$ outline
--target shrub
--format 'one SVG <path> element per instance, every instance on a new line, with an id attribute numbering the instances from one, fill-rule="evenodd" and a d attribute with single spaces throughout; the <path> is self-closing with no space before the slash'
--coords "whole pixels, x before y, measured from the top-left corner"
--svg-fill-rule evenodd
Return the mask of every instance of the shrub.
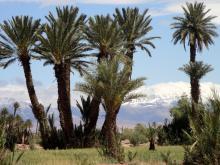
<path id="1" fill-rule="evenodd" d="M 24 121 L 21 116 L 20 116 L 17 114 L 16 113 L 19 107 L 19 105 L 20 104 L 16 103 L 14 105 L 14 113 L 12 114 L 9 113 L 7 108 L 4 108 L 0 110 L 0 123 L 4 123 L 5 135 L 5 147 L 11 150 L 12 151 L 16 143 L 20 143 L 29 144 L 29 141 L 32 137 L 31 129 L 32 125 L 31 121 L 29 120 Z"/>
<path id="2" fill-rule="evenodd" d="M 116 154 L 116 158 L 115 156 L 115 152 L 113 155 L 111 149 L 108 149 L 110 148 L 106 146 L 108 146 L 108 142 L 104 141 L 101 141 L 99 147 L 96 149 L 98 149 L 98 153 L 99 153 L 101 157 L 103 157 L 107 160 L 111 162 L 116 162 L 123 163 L 125 160 L 125 153 L 124 149 L 121 145 L 121 140 L 118 135 L 117 135 L 115 144 L 117 149 Z"/>

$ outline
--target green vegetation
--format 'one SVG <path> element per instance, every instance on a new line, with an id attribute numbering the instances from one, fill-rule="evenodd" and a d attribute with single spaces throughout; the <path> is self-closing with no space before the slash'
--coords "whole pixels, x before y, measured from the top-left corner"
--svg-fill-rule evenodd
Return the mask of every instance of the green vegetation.
<path id="1" fill-rule="evenodd" d="M 219 155 L 220 145 L 220 98 L 215 93 L 213 97 L 213 98 L 210 99 L 208 104 L 206 105 L 202 105 L 196 106 L 196 109 L 198 113 L 199 119 L 195 120 L 191 110 L 190 113 L 190 123 L 192 130 L 192 135 L 188 135 L 191 140 L 194 141 L 193 146 L 185 147 L 185 153 L 184 164 L 190 165 L 203 164 L 211 164 L 216 165 L 220 163 L 220 153 Z"/>
<path id="2" fill-rule="evenodd" d="M 96 164 L 109 163 L 113 162 L 111 160 L 107 160 L 99 155 L 98 151 L 95 149 L 74 149 L 72 150 L 50 150 L 46 151 L 42 150 L 27 151 L 22 158 L 21 163 L 23 165 L 27 165 L 31 164 L 36 165 L 41 165 L 39 164 L 46 165 L 54 165 L 65 164 L 63 165 L 75 164 L 77 165 L 77 162 L 76 157 L 81 156 L 81 161 L 86 161 L 92 164 Z M 162 158 L 160 154 L 161 152 L 166 153 L 170 151 L 171 155 L 170 156 L 172 160 L 176 160 L 178 162 L 182 162 L 183 160 L 184 155 L 184 151 L 182 147 L 180 146 L 174 146 L 160 147 L 158 146 L 155 152 L 150 151 L 146 150 L 147 146 L 145 147 L 141 147 L 127 148 L 125 149 L 126 161 L 128 161 L 128 152 L 131 151 L 132 153 L 137 152 L 137 154 L 134 159 L 133 162 L 144 162 L 146 163 L 153 162 L 155 163 L 162 162 Z"/>
<path id="3" fill-rule="evenodd" d="M 85 82 L 80 84 L 76 84 L 76 89 L 80 91 L 84 92 L 90 95 L 95 93 L 99 93 L 98 96 L 102 95 L 103 102 L 103 106 L 106 112 L 105 120 L 101 130 L 101 143 L 104 142 L 107 147 L 107 154 L 115 159 L 119 153 L 118 149 L 119 149 L 116 143 L 117 139 L 117 123 L 116 125 L 117 114 L 119 113 L 121 104 L 143 96 L 143 95 L 136 93 L 130 93 L 142 86 L 144 83 L 145 78 L 140 78 L 132 80 L 128 80 L 124 79 L 128 74 L 130 70 L 126 65 L 126 59 L 121 56 L 116 56 L 110 61 L 103 59 L 95 70 L 85 76 Z"/>
<path id="4" fill-rule="evenodd" d="M 84 165 L 104 163 L 126 163 L 135 164 L 148 163 L 152 164 L 163 162 L 167 164 L 219 164 L 220 156 L 220 133 L 220 99 L 215 94 L 205 106 L 201 99 L 200 81 L 207 73 L 213 70 L 212 66 L 196 61 L 196 54 L 214 43 L 213 37 L 217 37 L 216 26 L 211 22 L 216 16 L 209 16 L 209 11 L 203 3 L 193 2 L 195 3 L 186 3 L 186 7 L 182 7 L 185 14 L 181 17 L 173 17 L 176 22 L 172 24 L 174 44 L 181 43 L 186 50 L 186 43 L 190 48 L 190 62 L 179 69 L 184 72 L 190 77 L 191 91 L 191 98 L 182 97 L 176 106 L 171 109 L 172 122 L 161 125 L 149 123 L 148 126 L 139 124 L 133 129 L 125 129 L 121 132 L 118 131 L 116 120 L 122 104 L 144 96 L 133 91 L 144 85 L 145 78 L 132 79 L 133 57 L 137 49 L 143 50 L 151 57 L 151 53 L 148 47 L 156 48 L 152 41 L 160 37 L 148 37 L 153 28 L 151 24 L 152 19 L 147 9 L 142 12 L 137 8 L 116 9 L 113 15 L 98 15 L 88 18 L 83 14 L 79 14 L 79 9 L 72 7 L 56 7 L 56 16 L 50 12 L 44 23 L 29 16 L 16 16 L 11 19 L 0 24 L 1 31 L 0 36 L 0 67 L 6 68 L 15 61 L 19 61 L 23 69 L 32 110 L 34 115 L 38 122 L 41 135 L 40 144 L 45 149 L 58 149 L 56 150 L 34 150 L 31 128 L 32 124 L 30 120 L 25 121 L 16 113 L 19 108 L 19 103 L 14 103 L 14 113 L 10 115 L 6 109 L 2 109 L 0 113 L 0 163 L 9 165 L 14 164 L 79 164 Z M 35 91 L 31 69 L 31 59 L 44 60 L 44 65 L 53 65 L 54 72 L 57 82 L 57 107 L 59 115 L 61 129 L 55 126 L 55 120 L 54 115 L 48 113 L 50 106 L 46 109 L 39 101 Z M 81 113 L 82 122 L 78 127 L 72 119 L 71 102 L 70 76 L 73 71 L 78 71 L 85 80 L 76 84 L 76 90 L 87 93 L 87 99 L 81 97 L 81 103 L 77 102 L 77 106 Z M 105 111 L 105 119 L 100 132 L 96 127 L 101 105 Z M 16 150 L 16 143 L 29 144 L 33 151 L 28 150 L 24 155 Z M 122 148 L 121 139 L 129 139 L 133 145 L 139 147 Z M 183 148 L 179 146 L 156 146 L 156 144 L 188 145 Z M 76 148 L 97 147 L 92 149 L 57 150 L 59 149 Z M 149 152 L 147 146 L 142 143 L 149 143 Z"/>
<path id="5" fill-rule="evenodd" d="M 0 26 L 1 29 L 4 33 L 1 32 L 0 39 L 0 67 L 7 68 L 8 66 L 16 61 L 20 62 L 23 69 L 26 81 L 26 85 L 31 103 L 33 113 L 38 122 L 40 126 L 40 130 L 43 144 L 47 143 L 48 133 L 48 123 L 46 119 L 46 114 L 43 106 L 39 101 L 35 91 L 33 80 L 30 63 L 33 56 L 33 52 L 32 48 L 37 41 L 37 36 L 40 32 L 41 25 L 39 20 L 35 20 L 31 17 L 27 16 L 17 16 L 12 18 L 12 20 L 4 21 Z"/>
<path id="6" fill-rule="evenodd" d="M 14 145 L 18 143 L 23 144 L 30 144 L 30 141 L 32 137 L 31 126 L 32 128 L 32 122 L 29 120 L 24 121 L 21 116 L 17 114 L 17 110 L 19 110 L 19 105 L 18 103 L 14 103 L 14 110 L 13 114 L 10 114 L 7 108 L 4 108 L 0 109 L 0 129 L 2 129 L 1 135 L 5 137 L 5 142 L 1 141 L 3 142 L 1 142 L 4 147 L 13 151 L 14 147 L 15 147 Z"/>

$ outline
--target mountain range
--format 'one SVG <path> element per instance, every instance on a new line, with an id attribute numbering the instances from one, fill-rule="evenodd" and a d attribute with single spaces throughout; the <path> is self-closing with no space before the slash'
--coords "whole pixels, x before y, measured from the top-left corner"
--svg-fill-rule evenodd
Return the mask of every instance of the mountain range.
<path id="1" fill-rule="evenodd" d="M 133 127 L 137 123 L 141 123 L 146 124 L 150 122 L 154 122 L 161 123 L 166 119 L 170 120 L 170 115 L 169 110 L 175 105 L 182 95 L 190 96 L 190 87 L 189 83 L 183 82 L 171 82 L 167 83 L 162 83 L 154 85 L 148 86 L 144 86 L 140 88 L 135 92 L 141 93 L 147 96 L 124 104 L 122 106 L 117 120 L 119 127 Z M 0 108 L 4 107 L 8 107 L 11 112 L 13 109 L 13 103 L 17 100 L 20 104 L 20 109 L 18 113 L 25 119 L 30 119 L 36 122 L 30 108 L 30 105 L 27 93 L 24 85 L 18 84 L 7 84 L 4 86 L 0 87 L 0 94 L 1 92 L 0 101 Z M 40 85 L 37 88 L 39 98 L 43 98 L 40 101 L 45 105 L 49 105 L 49 102 L 52 106 L 51 107 L 50 113 L 54 113 L 56 117 L 56 122 L 58 126 L 59 124 L 58 112 L 56 108 L 56 86 L 44 87 Z M 214 90 L 220 93 L 220 85 L 209 82 L 204 82 L 206 83 L 201 83 L 201 87 L 202 99 L 205 101 L 212 96 L 212 91 Z M 75 123 L 80 123 L 80 113 L 76 107 L 76 100 L 79 100 L 80 95 L 83 95 L 79 92 L 73 92 L 74 96 L 72 99 L 72 110 L 74 115 L 73 119 Z M 105 114 L 103 110 L 102 110 L 99 117 L 98 126 L 102 126 L 101 125 L 104 119 Z"/>

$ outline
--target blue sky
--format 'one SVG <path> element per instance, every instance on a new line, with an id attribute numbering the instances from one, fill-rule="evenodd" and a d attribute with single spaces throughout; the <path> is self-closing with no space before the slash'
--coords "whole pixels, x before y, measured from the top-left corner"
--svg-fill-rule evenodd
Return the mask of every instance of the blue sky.
<path id="1" fill-rule="evenodd" d="M 189 52 L 183 49 L 182 45 L 178 45 L 174 46 L 171 40 L 173 31 L 169 28 L 172 21 L 172 17 L 181 14 L 180 5 L 184 4 L 184 0 L 116 0 L 71 0 L 19 0 L 0 0 L 0 23 L 4 20 L 9 19 L 13 16 L 20 15 L 29 15 L 35 18 L 41 18 L 43 23 L 45 21 L 44 16 L 48 14 L 50 10 L 54 13 L 56 5 L 72 4 L 79 7 L 81 12 L 91 16 L 98 14 L 102 14 L 113 13 L 116 7 L 120 8 L 130 6 L 132 7 L 137 6 L 142 10 L 148 7 L 153 19 L 152 24 L 153 30 L 148 36 L 159 36 L 162 38 L 155 41 L 156 49 L 151 49 L 152 57 L 148 57 L 143 51 L 139 51 L 135 54 L 133 78 L 143 76 L 148 78 L 145 84 L 150 85 L 165 82 L 188 81 L 188 77 L 177 69 L 189 61 Z M 214 71 L 208 74 L 203 80 L 215 83 L 220 83 L 220 79 L 219 75 L 220 71 L 220 67 L 219 63 L 220 59 L 220 38 L 215 38 L 215 45 L 210 47 L 210 49 L 198 54 L 196 59 L 202 60 L 214 67 Z M 34 79 L 46 86 L 56 83 L 52 67 L 43 67 L 42 62 L 32 61 L 32 70 Z M 5 70 L 0 69 L 0 81 L 6 81 L 10 83 L 23 79 L 23 73 L 19 64 L 16 63 Z M 220 0 L 208 0 L 204 2 L 209 6 L 207 7 L 212 9 L 211 13 L 220 17 L 219 6 L 220 8 Z M 78 74 L 74 74 L 72 81 L 72 85 L 81 80 L 80 79 Z M 220 35 L 220 19 L 218 18 L 214 21 L 218 27 L 217 31 Z"/>

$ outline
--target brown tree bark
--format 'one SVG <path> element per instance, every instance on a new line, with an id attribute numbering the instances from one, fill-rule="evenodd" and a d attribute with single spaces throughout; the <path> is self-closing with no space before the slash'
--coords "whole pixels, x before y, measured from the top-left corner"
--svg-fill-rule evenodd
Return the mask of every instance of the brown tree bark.
<path id="1" fill-rule="evenodd" d="M 100 98 L 94 97 L 93 98 L 90 105 L 89 117 L 89 121 L 85 128 L 84 133 L 85 131 L 85 136 L 84 143 L 85 147 L 93 147 L 95 144 L 95 132 L 98 118 L 99 114 L 99 110 L 100 102 L 101 102 Z"/>
<path id="2" fill-rule="evenodd" d="M 195 82 L 199 80 L 195 80 L 191 75 L 190 77 L 191 91 L 192 107 L 192 112 L 194 116 L 196 114 L 195 110 L 196 112 L 195 108 L 195 104 L 197 104 L 199 99 L 198 100 L 197 97 L 199 98 L 198 91 L 197 87 L 196 86 L 198 85 L 195 85 L 199 82 Z M 191 63 L 195 63 L 196 61 L 196 49 L 195 44 L 190 44 L 190 61 Z"/>
<path id="3" fill-rule="evenodd" d="M 70 87 L 68 83 L 70 81 L 66 80 L 67 75 L 66 70 L 67 66 L 64 64 L 54 65 L 55 75 L 57 80 L 58 92 L 58 101 L 57 99 L 58 108 L 60 116 L 60 123 L 65 135 L 66 141 L 66 142 L 70 144 L 72 139 L 74 135 L 73 126 L 72 116 L 70 100 L 70 90 L 69 92 Z"/>
<path id="4" fill-rule="evenodd" d="M 91 105 L 91 109 L 89 113 L 89 122 L 85 129 L 85 138 L 84 143 L 85 147 L 93 147 L 95 143 L 95 132 L 98 118 L 99 114 L 99 108 L 101 101 L 101 97 L 96 96 L 92 98 Z M 97 62 L 100 63 L 102 59 L 108 58 L 108 56 L 106 52 L 100 52 L 98 56 Z M 95 93 L 94 95 L 96 95 Z"/>
<path id="5" fill-rule="evenodd" d="M 190 62 L 194 63 L 196 60 L 196 48 L 194 44 L 190 44 Z"/>
<path id="6" fill-rule="evenodd" d="M 107 147 L 108 151 L 108 156 L 110 156 L 117 159 L 118 154 L 117 137 L 117 126 L 116 124 L 117 112 L 118 114 L 117 110 L 109 111 L 109 109 L 106 113 L 105 121 L 104 122 L 101 132 L 101 143 Z"/>
<path id="7" fill-rule="evenodd" d="M 152 137 L 150 140 L 150 143 L 149 150 L 155 150 L 155 141 Z"/>
<path id="8" fill-rule="evenodd" d="M 30 65 L 30 57 L 28 56 L 22 56 L 20 59 L 23 67 L 24 75 L 25 73 L 26 84 L 30 100 L 32 105 L 32 109 L 33 113 L 39 124 L 40 131 L 42 139 L 43 146 L 45 146 L 47 142 L 49 134 L 49 127 L 46 114 L 44 110 L 44 109 L 43 105 L 39 103 L 38 98 L 37 98 L 34 86 L 32 76 Z"/>

